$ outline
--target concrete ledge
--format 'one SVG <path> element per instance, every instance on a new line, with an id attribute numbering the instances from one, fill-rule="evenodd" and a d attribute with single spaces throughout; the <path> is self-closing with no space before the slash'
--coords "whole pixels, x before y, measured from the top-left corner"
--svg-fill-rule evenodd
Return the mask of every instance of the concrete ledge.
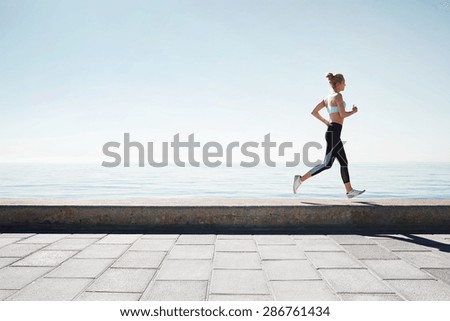
<path id="1" fill-rule="evenodd" d="M 321 232 L 334 233 L 338 232 L 417 233 L 445 233 L 450 231 L 450 200 L 343 200 L 302 200 L 294 199 L 185 199 L 131 200 L 109 201 L 105 200 L 91 201 L 23 200 L 6 199 L 0 200 L 0 231 L 62 231 L 79 232 L 106 231 L 110 232 L 161 231 L 189 233 L 189 232 L 256 233 L 260 231 L 286 232 L 291 231 L 303 233 Z"/>

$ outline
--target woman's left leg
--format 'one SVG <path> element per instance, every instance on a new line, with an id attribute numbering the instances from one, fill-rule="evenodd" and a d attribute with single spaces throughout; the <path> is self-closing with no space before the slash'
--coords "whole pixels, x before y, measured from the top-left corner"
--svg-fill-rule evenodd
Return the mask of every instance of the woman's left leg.
<path id="1" fill-rule="evenodd" d="M 348 169 L 348 163 L 342 141 L 339 141 L 336 151 L 335 155 L 339 162 L 341 167 L 340 166 L 342 180 L 345 186 L 346 192 L 348 198 L 352 198 L 361 194 L 365 192 L 365 190 L 354 190 L 351 185 L 350 180 Z"/>
<path id="2" fill-rule="evenodd" d="M 341 177 L 346 189 L 346 192 L 351 192 L 352 188 L 350 181 L 349 173 L 348 168 L 348 162 L 343 144 L 341 140 L 340 139 L 336 146 L 335 155 L 340 165 L 340 167 Z"/>

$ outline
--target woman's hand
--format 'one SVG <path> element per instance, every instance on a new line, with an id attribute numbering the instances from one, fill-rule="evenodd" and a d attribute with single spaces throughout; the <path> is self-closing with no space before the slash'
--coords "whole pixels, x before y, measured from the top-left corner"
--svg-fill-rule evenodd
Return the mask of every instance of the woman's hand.
<path id="1" fill-rule="evenodd" d="M 359 112 L 358 111 L 358 109 L 356 105 L 353 105 L 352 112 L 353 113 Z"/>

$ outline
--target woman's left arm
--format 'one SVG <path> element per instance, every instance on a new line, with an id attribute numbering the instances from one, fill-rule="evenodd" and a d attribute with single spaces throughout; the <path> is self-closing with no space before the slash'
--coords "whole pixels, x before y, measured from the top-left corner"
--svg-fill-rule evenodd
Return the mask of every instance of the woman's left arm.
<path id="1" fill-rule="evenodd" d="M 338 108 L 339 114 L 342 118 L 346 118 L 352 115 L 358 111 L 358 110 L 357 106 L 353 105 L 352 111 L 349 112 L 345 111 L 345 108 L 343 102 L 342 95 L 340 94 L 339 93 L 336 97 L 336 101 Z"/>
<path id="2" fill-rule="evenodd" d="M 356 105 L 353 105 L 352 111 L 348 112 L 345 112 L 346 114 L 345 118 L 346 117 L 350 116 L 356 113 L 357 111 L 358 113 L 358 109 Z"/>

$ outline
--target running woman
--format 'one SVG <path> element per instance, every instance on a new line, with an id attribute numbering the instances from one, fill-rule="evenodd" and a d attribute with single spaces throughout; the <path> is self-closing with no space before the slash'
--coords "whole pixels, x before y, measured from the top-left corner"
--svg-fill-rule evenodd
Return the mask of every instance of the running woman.
<path id="1" fill-rule="evenodd" d="M 325 124 L 328 128 L 325 137 L 327 144 L 324 162 L 314 167 L 303 176 L 299 175 L 294 176 L 293 190 L 295 194 L 300 185 L 306 180 L 313 176 L 318 174 L 324 170 L 331 168 L 334 161 L 337 157 L 340 166 L 341 175 L 346 191 L 347 198 L 352 198 L 365 192 L 365 190 L 356 190 L 352 188 L 348 170 L 348 163 L 344 148 L 340 136 L 344 119 L 356 113 L 358 110 L 357 106 L 353 105 L 352 111 L 345 111 L 346 104 L 343 100 L 342 94 L 339 92 L 344 91 L 346 85 L 344 77 L 341 73 L 334 75 L 328 72 L 327 77 L 333 92 L 320 102 L 316 106 L 311 113 L 315 117 Z M 318 113 L 325 106 L 328 110 L 330 121 L 328 121 Z"/>

